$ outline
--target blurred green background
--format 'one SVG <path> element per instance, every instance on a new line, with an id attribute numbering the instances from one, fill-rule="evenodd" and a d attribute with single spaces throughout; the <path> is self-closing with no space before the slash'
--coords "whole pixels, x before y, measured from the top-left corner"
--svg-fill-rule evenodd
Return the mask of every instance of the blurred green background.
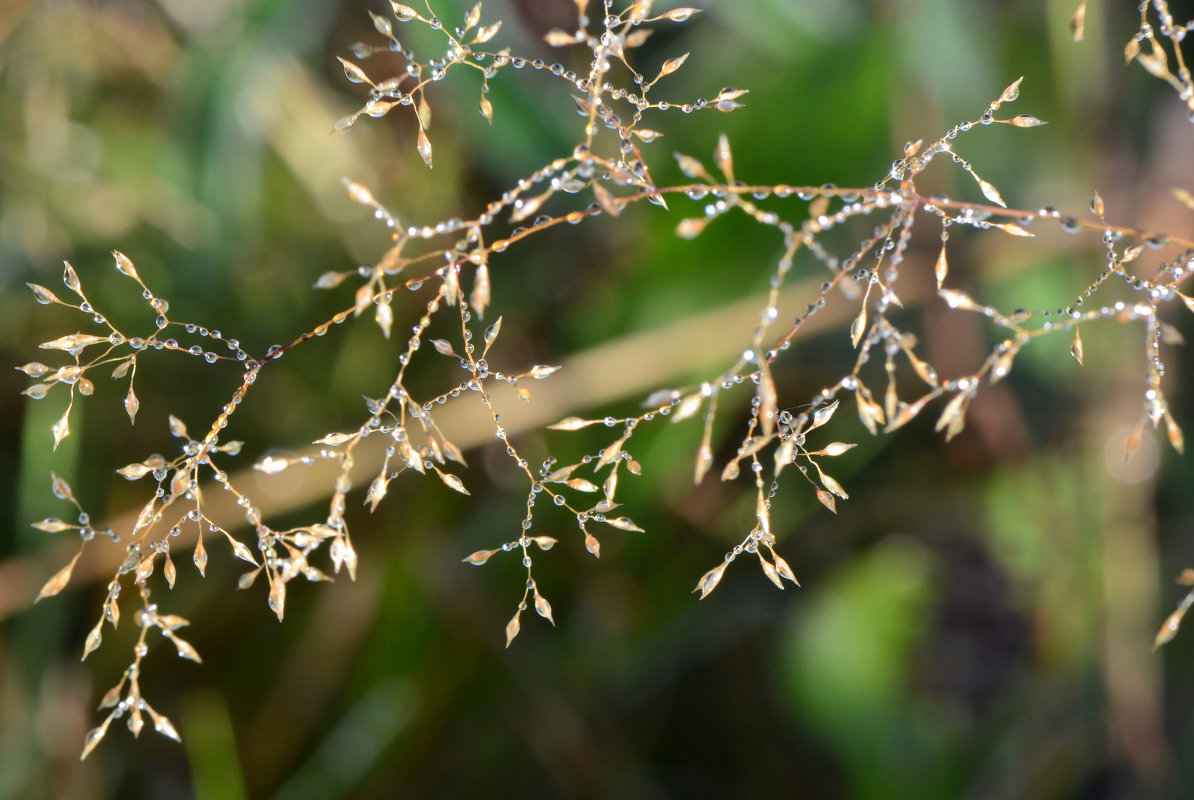
<path id="1" fill-rule="evenodd" d="M 402 477 L 373 516 L 353 502 L 349 520 L 362 564 L 357 582 L 291 586 L 284 626 L 266 608 L 263 587 L 234 593 L 237 565 L 216 541 L 205 581 L 179 552 L 179 586 L 154 594 L 166 610 L 189 617 L 201 668 L 157 647 L 145 661 L 144 696 L 179 727 L 185 744 L 114 730 L 83 764 L 77 756 L 95 704 L 126 664 L 135 633 L 128 619 L 84 665 L 77 661 L 104 594 L 102 567 L 82 562 L 71 590 L 32 608 L 31 598 L 71 551 L 28 523 L 71 512 L 49 494 L 49 470 L 66 477 L 95 519 L 119 519 L 145 500 L 111 470 L 170 447 L 166 414 L 204 426 L 238 383 L 233 371 L 163 354 L 142 359 L 138 425 L 126 426 L 120 387 L 104 385 L 75 408 L 72 437 L 51 455 L 49 430 L 64 400 L 26 401 L 24 376 L 5 367 L 0 393 L 0 798 L 696 797 L 921 798 L 1180 798 L 1194 793 L 1194 631 L 1152 654 L 1154 631 L 1182 594 L 1172 579 L 1194 561 L 1192 467 L 1148 431 L 1138 460 L 1124 466 L 1118 450 L 1140 411 L 1143 338 L 1128 328 L 1086 331 L 1086 367 L 1078 368 L 1061 339 L 1030 348 L 1008 380 L 981 395 L 965 433 L 945 447 L 927 418 L 875 441 L 845 412 L 831 438 L 862 442 L 834 466 L 852 498 L 832 517 L 792 475 L 773 512 L 781 549 L 805 588 L 778 593 L 750 563 L 734 564 L 713 596 L 698 604 L 689 590 L 753 524 L 750 487 L 691 481 L 699 422 L 643 430 L 631 443 L 644 475 L 623 485 L 625 509 L 648 533 L 604 535 L 600 562 L 587 555 L 568 517 L 540 510 L 534 532 L 562 539 L 535 567 L 558 628 L 526 614 L 516 644 L 504 651 L 503 627 L 521 595 L 521 568 L 498 558 L 480 570 L 460 563 L 462 556 L 516 537 L 526 498 L 502 451 L 474 436 L 464 500 L 432 481 Z M 260 354 L 351 303 L 351 285 L 322 294 L 308 288 L 322 272 L 372 262 L 387 246 L 383 229 L 343 196 L 342 174 L 365 183 L 402 218 L 417 224 L 478 214 L 484 203 L 551 158 L 569 153 L 582 124 L 560 83 L 528 69 L 493 81 L 494 125 L 480 118 L 476 77 L 457 73 L 431 90 L 434 172 L 418 161 L 410 118 L 363 119 L 346 137 L 328 131 L 362 101 L 334 59 L 357 41 L 380 41 L 366 14 L 387 4 L 320 0 L 104 1 L 11 0 L 0 11 L 0 342 L 6 366 L 41 358 L 36 345 L 84 324 L 60 308 L 36 306 L 24 281 L 60 288 L 61 260 L 73 262 L 95 306 L 143 331 L 151 321 L 131 284 L 112 271 L 109 250 L 124 250 L 177 318 L 218 328 Z M 724 0 L 686 25 L 663 25 L 639 54 L 644 72 L 685 51 L 693 55 L 658 91 L 678 99 L 746 87 L 745 108 L 731 115 L 654 114 L 646 124 L 666 134 L 648 158 L 658 182 L 680 181 L 670 151 L 708 158 L 721 131 L 731 135 L 738 177 L 748 181 L 871 186 L 909 139 L 934 138 L 1025 76 L 1016 112 L 1048 119 L 1048 128 L 991 127 L 959 140 L 958 147 L 1013 207 L 1084 210 L 1097 188 L 1114 221 L 1188 233 L 1191 216 L 1168 190 L 1194 187 L 1194 134 L 1175 95 L 1119 56 L 1137 21 L 1131 3 L 1091 3 L 1084 44 L 1069 41 L 1075 0 L 989 3 L 978 0 Z M 671 233 L 700 207 L 677 197 L 670 215 L 650 206 L 541 235 L 493 261 L 494 311 L 506 320 L 491 362 L 505 370 L 562 362 L 567 368 L 534 389 L 547 405 L 540 419 L 632 413 L 649 390 L 719 373 L 749 339 L 754 314 L 719 316 L 764 291 L 782 243 L 739 217 L 718 221 L 694 242 Z M 365 319 L 290 355 L 236 416 L 229 436 L 247 441 L 242 464 L 360 423 L 362 394 L 383 394 L 397 353 Z M 951 237 L 951 282 L 1007 309 L 1066 306 L 1103 266 L 1098 241 L 1040 231 L 1034 243 L 995 235 Z M 924 355 L 954 375 L 976 368 L 993 333 L 932 303 L 912 303 L 903 321 L 922 335 Z M 847 318 L 801 339 L 778 368 L 782 399 L 797 405 L 848 368 Z M 540 36 L 575 19 L 565 0 L 487 1 L 483 21 L 505 20 L 497 44 L 555 61 Z M 595 452 L 607 438 L 526 431 L 516 439 L 530 459 Z M 1169 398 L 1179 423 L 1194 424 L 1187 352 L 1167 350 Z M 904 271 L 913 287 L 930 279 L 937 234 L 926 224 Z M 321 519 L 325 495 L 303 486 L 276 525 Z M 921 187 L 979 200 L 971 181 L 942 169 Z M 724 404 L 718 461 L 736 447 L 733 403 Z M 454 26 L 472 3 L 442 1 L 435 11 Z M 443 374 L 430 370 L 411 381 L 439 391 Z M 797 222 L 805 210 L 795 200 L 773 207 Z M 414 323 L 413 304 L 398 311 L 397 332 Z M 384 77 L 397 63 L 381 57 L 366 68 Z M 427 56 L 438 41 L 409 33 Z M 824 279 L 806 264 L 796 280 Z"/>

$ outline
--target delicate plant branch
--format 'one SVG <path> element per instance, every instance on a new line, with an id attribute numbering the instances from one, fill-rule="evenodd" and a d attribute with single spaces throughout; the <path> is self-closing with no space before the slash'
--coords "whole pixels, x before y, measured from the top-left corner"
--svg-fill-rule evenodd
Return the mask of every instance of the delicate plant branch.
<path id="1" fill-rule="evenodd" d="M 645 111 L 734 111 L 747 91 L 728 88 L 706 98 L 660 101 L 656 87 L 685 64 L 686 54 L 671 59 L 650 79 L 634 68 L 633 50 L 645 40 L 651 24 L 682 23 L 697 12 L 684 7 L 653 16 L 647 0 L 617 12 L 607 0 L 594 20 L 579 0 L 577 29 L 547 33 L 548 44 L 580 48 L 592 55 L 587 73 L 484 48 L 499 33 L 500 21 L 483 26 L 480 3 L 450 32 L 427 3 L 425 12 L 392 2 L 393 20 L 437 31 L 447 43 L 443 54 L 423 62 L 399 43 L 391 18 L 372 15 L 385 44 L 352 46 L 358 61 L 380 51 L 399 52 L 408 64 L 403 74 L 378 81 L 354 61 L 341 59 L 348 80 L 370 87 L 365 106 L 335 124 L 344 133 L 361 119 L 409 108 L 418 129 L 416 149 L 429 169 L 433 164 L 428 87 L 462 68 L 481 76 L 479 113 L 494 120 L 487 87 L 500 72 L 532 67 L 563 83 L 583 121 L 572 153 L 548 161 L 491 202 L 477 218 L 405 223 L 362 184 L 344 179 L 350 199 L 371 209 L 389 234 L 389 249 L 371 267 L 323 273 L 315 287 L 331 291 L 357 277 L 352 304 L 290 341 L 258 353 L 216 330 L 170 319 L 168 301 L 153 294 L 126 255 L 114 253 L 117 271 L 136 283 L 154 316 L 152 331 L 129 337 L 89 303 L 76 271 L 67 263 L 63 281 L 79 302 L 63 301 L 46 287 L 30 284 L 38 301 L 82 312 L 101 333 L 75 333 L 41 344 L 71 359 L 59 368 L 32 361 L 19 369 L 39 381 L 24 392 L 35 400 L 66 386 L 67 409 L 53 428 L 55 448 L 68 434 L 75 398 L 92 395 L 95 370 L 115 365 L 114 379 L 129 379 L 123 408 L 133 423 L 140 405 L 133 385 L 139 363 L 152 352 L 164 351 L 239 370 L 240 382 L 210 425 L 196 438 L 172 415 L 168 427 L 182 445 L 172 460 L 157 454 L 116 471 L 129 481 L 151 477 L 155 486 L 130 531 L 102 531 L 127 549 L 82 657 L 99 648 L 105 621 L 117 627 L 122 586 L 137 587 L 139 633 L 132 662 L 101 704 L 110 713 L 86 738 L 83 757 L 101 741 L 113 720 L 124 717 L 136 736 L 147 714 L 159 732 L 177 739 L 174 727 L 142 699 L 138 679 L 150 628 L 157 628 L 183 658 L 199 661 L 197 651 L 175 633 L 187 620 L 158 612 L 149 583 L 159 561 L 168 588 L 177 580 L 171 545 L 186 525 L 197 531 L 191 560 L 202 576 L 209 560 L 205 540 L 226 539 L 233 555 L 252 566 L 237 582 L 245 590 L 264 574 L 270 609 L 282 620 L 290 581 L 331 579 L 311 562 L 327 557 L 333 573 L 356 574 L 358 558 L 346 519 L 351 476 L 366 438 L 385 442 L 384 457 L 365 494 L 363 504 L 374 511 L 401 472 L 416 472 L 467 496 L 464 455 L 435 418 L 440 406 L 477 401 L 511 461 L 527 482 L 526 512 L 514 537 L 463 559 L 477 566 L 502 553 L 518 553 L 526 572 L 523 594 L 505 630 L 508 647 L 529 607 L 554 624 L 553 612 L 533 573 L 535 555 L 557 544 L 552 536 L 533 535 L 536 503 L 547 501 L 574 520 L 586 551 L 598 558 L 604 529 L 643 532 L 617 501 L 620 482 L 644 471 L 630 450 L 635 433 L 662 420 L 703 419 L 692 472 L 699 484 L 714 466 L 714 422 L 740 401 L 723 397 L 741 386 L 749 397 L 736 452 L 719 470 L 723 482 L 750 475 L 756 501 L 751 529 L 695 586 L 703 598 L 717 587 L 730 563 L 750 553 L 773 584 L 799 583 L 777 548 L 771 509 L 783 472 L 797 472 L 830 511 L 850 496 L 826 466 L 856 445 L 824 435 L 846 401 L 871 435 L 894 432 L 939 402 L 935 426 L 949 440 L 964 429 L 968 409 L 982 386 L 1005 378 L 1024 349 L 1046 335 L 1064 334 L 1078 363 L 1084 360 L 1081 325 L 1137 325 L 1144 339 L 1143 409 L 1137 429 L 1164 424 L 1171 444 L 1180 452 L 1184 438 L 1164 396 L 1162 346 L 1180 339 L 1162 316 L 1176 302 L 1194 310 L 1194 300 L 1180 290 L 1194 269 L 1194 239 L 1110 224 L 1097 194 L 1088 219 L 1051 209 L 1015 210 L 957 149 L 959 140 L 995 123 L 1027 129 L 1045 124 L 1032 115 L 998 116 L 1019 94 L 1017 79 L 974 119 L 955 126 L 930 143 L 909 142 L 885 176 L 870 187 L 800 186 L 739 181 L 728 137 L 719 137 L 710 164 L 676 153 L 685 184 L 660 185 L 645 155 L 662 133 L 640 126 Z M 770 271 L 769 295 L 739 359 L 697 384 L 653 393 L 638 414 L 588 419 L 570 416 L 548 427 L 565 432 L 601 425 L 613 431 L 609 444 L 566 465 L 551 456 L 534 468 L 505 428 L 491 391 L 532 401 L 532 385 L 558 370 L 552 364 L 494 368 L 503 317 L 484 324 L 491 302 L 491 262 L 526 238 L 600 215 L 615 217 L 640 200 L 660 207 L 698 205 L 675 229 L 689 240 L 728 213 L 744 214 L 776 238 L 779 257 Z M 323 434 L 315 455 L 264 457 L 253 466 L 270 475 L 329 461 L 337 468 L 325 517 L 298 527 L 277 531 L 222 465 L 242 447 L 221 437 L 263 373 L 287 353 L 368 311 L 386 340 L 409 323 L 410 337 L 398 345 L 397 367 L 355 428 Z M 1054 310 L 1000 310 L 950 286 L 949 238 L 959 229 L 1029 238 L 1044 224 L 1101 236 L 1104 255 L 1087 287 Z M 897 321 L 903 272 L 932 270 L 940 299 L 952 310 L 984 316 L 998 336 L 989 353 L 967 374 L 944 376 L 918 352 L 916 336 Z M 776 371 L 788 366 L 784 354 L 812 319 L 839 296 L 856 309 L 847 335 L 856 355 L 850 368 L 797 405 L 781 395 Z M 80 552 L 42 588 L 39 599 L 61 592 L 95 530 L 65 481 L 53 476 L 53 493 L 76 506 L 78 525 L 50 518 L 34 525 L 47 532 L 78 531 Z M 934 162 L 954 166 L 972 179 L 986 203 L 922 193 L 916 184 Z M 241 540 L 207 512 L 205 482 L 234 497 L 257 539 Z M 799 316 L 781 323 L 780 296 L 794 269 L 823 278 Z M 416 358 L 441 362 L 454 376 L 424 398 L 409 387 L 406 372 Z M 940 247 L 932 264 L 915 253 L 914 235 L 921 224 L 932 225 Z M 1177 253 L 1149 269 L 1146 253 L 1164 248 Z M 1189 80 L 1178 50 L 1178 82 Z M 1171 23 L 1161 31 L 1178 47 Z M 859 245 L 842 242 L 863 229 Z M 399 298 L 417 296 L 406 313 Z"/>
<path id="2" fill-rule="evenodd" d="M 1182 46 L 1187 35 L 1194 31 L 1194 19 L 1182 24 L 1177 22 L 1170 10 L 1167 0 L 1140 0 L 1138 7 L 1140 18 L 1138 29 L 1123 49 L 1125 64 L 1136 62 L 1150 74 L 1170 85 L 1189 110 L 1189 119 L 1194 124 L 1194 85 Z M 1084 36 L 1086 1 L 1079 5 L 1072 19 L 1074 41 L 1081 41 Z"/>
<path id="3" fill-rule="evenodd" d="M 1194 83 L 1182 46 L 1187 36 L 1194 32 L 1194 19 L 1181 24 L 1176 21 L 1166 0 L 1140 0 L 1138 7 L 1140 18 L 1138 30 L 1124 47 L 1125 64 L 1136 62 L 1154 77 L 1165 82 L 1177 92 L 1179 98 L 1189 109 L 1189 121 L 1194 124 Z M 1170 641 L 1177 633 L 1182 619 L 1194 601 L 1193 589 L 1182 600 L 1161 626 L 1154 640 L 1154 649 Z M 1077 8 L 1071 21 L 1074 41 L 1083 40 L 1087 2 L 1083 1 Z M 1194 196 L 1185 187 L 1173 187 L 1174 197 L 1194 211 Z M 1161 370 L 1150 366 L 1148 391 L 1158 398 Z M 1181 450 L 1181 432 L 1166 413 L 1165 418 L 1170 440 Z M 1194 585 L 1194 571 L 1187 569 L 1179 576 L 1178 583 L 1187 586 Z M 1139 441 L 1137 433 L 1128 443 Z M 1154 337 L 1150 346 L 1156 348 L 1157 342 Z"/>

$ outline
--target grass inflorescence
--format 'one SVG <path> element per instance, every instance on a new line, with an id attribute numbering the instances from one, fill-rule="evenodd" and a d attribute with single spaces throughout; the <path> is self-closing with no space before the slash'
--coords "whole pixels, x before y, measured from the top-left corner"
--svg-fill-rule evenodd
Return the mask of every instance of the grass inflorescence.
<path id="1" fill-rule="evenodd" d="M 65 298 L 31 283 L 37 302 L 70 308 L 89 329 L 40 344 L 60 358 L 57 366 L 31 362 L 19 368 L 36 382 L 24 392 L 33 399 L 67 394 L 67 407 L 52 429 L 54 448 L 69 435 L 75 403 L 94 394 L 94 377 L 104 372 L 127 387 L 120 402 L 131 424 L 140 410 L 137 374 L 160 353 L 238 375 L 238 384 L 213 420 L 198 426 L 170 416 L 174 456 L 154 455 L 115 470 L 125 479 L 147 485 L 145 502 L 129 530 L 97 529 L 65 480 L 53 475 L 53 494 L 72 506 L 78 522 L 47 518 L 33 526 L 47 532 L 75 531 L 82 541 L 74 558 L 45 584 L 37 599 L 60 593 L 90 542 L 110 540 L 126 553 L 82 648 L 85 659 L 120 622 L 122 593 L 132 593 L 138 635 L 131 662 L 100 703 L 107 716 L 85 737 L 84 757 L 121 717 L 136 735 L 148 720 L 159 733 L 178 739 L 173 724 L 143 699 L 138 676 L 154 629 L 188 660 L 200 655 L 178 632 L 188 620 L 158 610 L 158 598 L 174 585 L 183 531 L 195 537 L 183 557 L 203 575 L 212 548 L 246 563 L 239 588 L 265 583 L 269 608 L 281 621 L 292 580 L 325 581 L 341 571 L 355 578 L 359 556 L 349 531 L 359 455 L 367 440 L 384 441 L 382 464 L 367 477 L 361 501 L 371 512 L 386 499 L 391 482 L 414 472 L 442 488 L 468 496 L 467 456 L 440 424 L 441 408 L 463 404 L 484 417 L 526 486 L 525 514 L 490 546 L 463 558 L 478 567 L 497 557 L 520 559 L 526 579 L 504 632 L 509 647 L 530 610 L 554 624 L 553 608 L 536 579 L 535 559 L 558 543 L 539 520 L 566 521 L 583 550 L 599 558 L 602 538 L 643 531 L 620 500 L 619 487 L 643 474 L 634 436 L 648 426 L 693 420 L 692 479 L 748 482 L 755 512 L 740 540 L 695 583 L 701 598 L 715 590 L 731 564 L 745 557 L 779 588 L 798 584 L 796 571 L 779 552 L 772 506 L 785 474 L 832 512 L 850 496 L 834 465 L 857 445 L 833 436 L 836 422 L 853 414 L 870 435 L 888 434 L 925 415 L 948 441 L 964 430 L 974 397 L 1009 374 L 1022 354 L 1043 339 L 1064 339 L 1077 363 L 1084 362 L 1083 330 L 1114 325 L 1139 336 L 1141 411 L 1132 445 L 1146 425 L 1163 429 L 1175 450 L 1183 450 L 1183 433 L 1164 393 L 1164 347 L 1181 339 L 1167 317 L 1194 309 L 1188 283 L 1194 268 L 1194 238 L 1116 224 L 1098 193 L 1081 213 L 1047 207 L 1017 210 L 965 155 L 967 142 L 993 126 L 1012 126 L 1033 137 L 1045 122 L 1031 113 L 1011 113 L 1022 81 L 1014 80 L 966 121 L 904 146 L 887 172 L 867 186 L 792 185 L 737 171 L 730 137 L 712 139 L 709 158 L 668 152 L 643 119 L 652 111 L 704 125 L 709 117 L 742 109 L 748 89 L 727 87 L 694 97 L 670 95 L 667 78 L 684 67 L 688 53 L 675 54 L 650 75 L 637 70 L 635 53 L 653 29 L 684 23 L 699 12 L 692 7 L 656 12 L 648 0 L 621 7 L 577 0 L 576 28 L 549 31 L 547 44 L 586 52 L 584 70 L 520 56 L 501 45 L 501 21 L 487 19 L 479 2 L 462 20 L 441 20 L 431 8 L 392 3 L 388 15 L 372 14 L 378 42 L 357 44 L 341 62 L 348 81 L 368 88 L 364 106 L 335 124 L 334 133 L 347 133 L 370 118 L 407 114 L 414 120 L 416 152 L 429 169 L 435 164 L 430 86 L 446 79 L 477 82 L 477 112 L 490 124 L 504 112 L 488 98 L 490 84 L 526 69 L 552 76 L 557 104 L 581 118 L 571 152 L 551 157 L 466 219 L 412 220 L 392 210 L 367 186 L 347 176 L 343 183 L 351 200 L 370 209 L 388 238 L 387 249 L 371 266 L 324 272 L 315 288 L 347 293 L 342 310 L 281 344 L 261 349 L 222 331 L 178 318 L 124 253 L 113 253 L 116 272 L 144 300 L 149 320 L 141 330 L 120 327 L 89 301 L 76 268 L 64 266 Z M 492 289 L 503 257 L 531 237 L 600 216 L 615 217 L 642 201 L 675 216 L 675 235 L 692 240 L 727 215 L 747 218 L 776 243 L 765 301 L 738 357 L 701 381 L 653 392 L 635 413 L 597 417 L 567 416 L 549 427 L 560 434 L 592 427 L 609 429 L 606 445 L 578 459 L 530 461 L 503 422 L 496 394 L 533 402 L 537 382 L 551 379 L 557 364 L 506 363 Z M 303 455 L 265 455 L 253 465 L 261 474 L 280 475 L 322 464 L 335 465 L 326 512 L 306 524 L 279 530 L 229 471 L 242 446 L 224 433 L 272 364 L 353 318 L 367 316 L 396 348 L 395 366 L 349 427 L 325 431 Z M 950 237 L 961 231 L 1028 239 L 1048 229 L 1100 238 L 1103 252 L 1084 290 L 1052 309 L 999 308 L 972 296 L 956 284 Z M 932 363 L 902 314 L 907 273 L 931 276 L 936 302 L 953 314 L 979 316 L 995 343 L 968 371 L 948 372 Z M 784 396 L 778 376 L 793 367 L 789 347 L 828 305 L 850 306 L 844 333 L 854 357 L 810 396 Z M 1141 26 L 1125 54 L 1167 82 L 1193 110 L 1190 77 L 1181 48 L 1186 31 L 1160 1 L 1141 3 Z M 421 26 L 442 38 L 443 53 L 423 61 L 399 39 L 407 26 Z M 781 296 L 797 274 L 818 278 L 796 317 L 781 315 Z M 921 190 L 929 169 L 954 170 L 963 189 L 956 197 Z M 720 463 L 715 455 L 714 424 L 728 417 L 736 426 L 737 448 Z M 223 492 L 238 505 L 249 534 L 210 511 L 210 494 Z M 435 363 L 443 382 L 432 392 L 417 390 L 408 375 L 415 361 Z M 379 72 L 371 59 L 377 53 L 398 54 L 406 67 L 395 75 Z M 928 227 L 936 257 L 925 260 L 912 244 Z M 1158 643 L 1175 633 L 1189 596 L 1162 630 Z M 674 164 L 686 178 L 677 184 L 655 180 Z M 1073 18 L 1075 40 L 1083 38 L 1085 2 Z"/>

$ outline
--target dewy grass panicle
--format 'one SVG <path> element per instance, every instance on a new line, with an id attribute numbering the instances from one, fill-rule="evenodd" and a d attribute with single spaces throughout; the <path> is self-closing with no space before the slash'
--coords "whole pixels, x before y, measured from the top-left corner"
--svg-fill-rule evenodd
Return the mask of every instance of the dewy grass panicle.
<path id="1" fill-rule="evenodd" d="M 87 299 L 78 271 L 67 263 L 63 278 L 70 300 L 31 283 L 36 301 L 77 311 L 92 332 L 68 334 L 40 345 L 60 355 L 60 367 L 31 362 L 18 369 L 38 381 L 24 391 L 32 400 L 65 393 L 68 407 L 52 428 L 54 448 L 69 435 L 73 404 L 94 392 L 93 376 L 105 373 L 128 385 L 121 404 L 132 425 L 138 419 L 137 369 L 163 352 L 237 375 L 239 383 L 215 418 L 194 430 L 172 415 L 173 456 L 154 455 L 116 470 L 123 478 L 147 485 L 145 504 L 130 530 L 96 530 L 64 480 L 53 475 L 52 492 L 75 507 L 78 524 L 48 518 L 33 526 L 46 532 L 76 531 L 82 540 L 78 554 L 42 587 L 38 600 L 61 592 L 80 556 L 98 532 L 126 550 L 83 649 L 84 658 L 100 646 L 106 625 L 119 625 L 121 592 L 133 591 L 138 636 L 130 665 L 100 703 L 108 716 L 85 737 L 85 757 L 119 718 L 137 735 L 148 718 L 157 732 L 178 739 L 174 726 L 143 699 L 138 681 L 151 628 L 170 641 L 180 657 L 199 662 L 199 652 L 177 633 L 188 620 L 158 610 L 158 599 L 178 576 L 173 550 L 184 527 L 195 530 L 189 561 L 204 575 L 210 548 L 246 563 L 239 588 L 266 583 L 268 607 L 283 620 L 291 580 L 325 581 L 343 570 L 355 578 L 359 558 L 348 529 L 353 467 L 365 439 L 384 440 L 384 459 L 359 500 L 373 512 L 402 473 L 416 473 L 458 494 L 469 495 L 466 455 L 446 434 L 436 415 L 447 404 L 471 404 L 488 422 L 526 486 L 525 513 L 507 537 L 462 559 L 473 566 L 510 554 L 526 568 L 523 592 L 504 632 L 509 647 L 529 608 L 554 625 L 553 609 L 534 575 L 535 558 L 558 543 L 535 528 L 541 516 L 568 520 L 585 551 L 599 558 L 602 537 L 644 532 L 619 500 L 619 486 L 645 471 L 633 454 L 637 432 L 652 425 L 700 420 L 693 457 L 693 481 L 747 479 L 754 497 L 753 521 L 738 541 L 694 588 L 706 598 L 738 558 L 749 556 L 776 587 L 799 586 L 795 571 L 777 551 L 772 504 L 786 472 L 831 512 L 851 495 L 833 473 L 856 443 L 835 440 L 832 425 L 852 413 L 872 436 L 895 431 L 925 414 L 948 441 L 965 429 L 969 406 L 982 388 L 1006 378 L 1023 352 L 1042 338 L 1064 339 L 1079 364 L 1085 359 L 1080 328 L 1111 324 L 1139 332 L 1143 344 L 1141 425 L 1163 426 L 1175 450 L 1183 449 L 1183 435 L 1163 392 L 1163 346 L 1179 338 L 1165 316 L 1194 309 L 1187 283 L 1194 267 L 1194 239 L 1109 223 L 1104 201 L 1096 194 L 1087 217 L 1050 208 L 1016 209 L 964 154 L 966 141 L 994 124 L 1032 130 L 1046 124 L 1031 113 L 1010 114 L 1022 81 L 1016 79 L 973 117 L 928 140 L 907 142 L 887 173 L 870 186 L 790 185 L 736 171 L 731 138 L 716 137 L 709 160 L 659 151 L 663 133 L 642 124 L 648 111 L 706 124 L 708 115 L 741 109 L 748 90 L 728 87 L 695 98 L 668 94 L 668 77 L 684 69 L 689 53 L 672 54 L 653 76 L 637 70 L 635 54 L 652 29 L 684 23 L 699 12 L 691 7 L 658 12 L 645 0 L 624 7 L 577 0 L 576 27 L 548 31 L 547 45 L 586 52 L 585 70 L 520 56 L 501 44 L 501 21 L 488 19 L 479 3 L 461 20 L 442 20 L 431 8 L 392 3 L 390 15 L 371 14 L 380 42 L 356 44 L 340 62 L 348 81 L 368 88 L 367 102 L 333 127 L 346 134 L 365 117 L 410 116 L 417 130 L 414 148 L 428 169 L 434 167 L 430 86 L 444 80 L 478 81 L 477 110 L 488 124 L 500 121 L 504 110 L 488 98 L 491 81 L 515 79 L 525 67 L 552 76 L 557 105 L 581 117 L 570 154 L 553 157 L 487 203 L 476 217 L 424 223 L 403 220 L 349 175 L 343 183 L 351 200 L 370 209 L 389 235 L 388 248 L 372 266 L 321 274 L 314 288 L 330 291 L 359 280 L 342 310 L 291 340 L 260 351 L 220 331 L 172 318 L 169 303 L 151 290 L 127 255 L 114 253 L 116 271 L 141 294 L 151 319 L 144 329 L 120 329 Z M 747 218 L 777 244 L 766 301 L 739 357 L 700 382 L 651 394 L 637 415 L 563 419 L 549 428 L 561 434 L 595 426 L 609 429 L 608 444 L 574 461 L 531 463 L 504 425 L 493 395 L 500 392 L 532 403 L 534 387 L 560 367 L 528 363 L 500 367 L 502 317 L 493 314 L 491 261 L 539 233 L 601 215 L 615 217 L 642 200 L 676 216 L 675 235 L 691 240 L 729 214 Z M 223 432 L 272 363 L 351 318 L 369 315 L 398 350 L 395 369 L 348 429 L 327 431 L 304 456 L 263 456 L 254 469 L 272 476 L 327 461 L 336 467 L 325 515 L 297 527 L 277 530 L 227 471 L 242 447 Z M 1106 258 L 1083 293 L 1050 310 L 1002 309 L 971 296 L 953 283 L 949 237 L 960 229 L 1028 239 L 1049 228 L 1101 237 Z M 930 273 L 943 309 L 979 316 L 999 340 L 969 372 L 948 375 L 934 366 L 900 318 L 904 272 Z M 783 397 L 777 375 L 792 367 L 786 353 L 810 320 L 839 298 L 853 305 L 846 333 L 853 360 L 810 397 Z M 1125 53 L 1194 104 L 1181 46 L 1185 32 L 1161 0 L 1141 4 L 1141 27 Z M 819 285 L 796 318 L 780 318 L 780 294 L 796 272 L 818 275 Z M 715 463 L 714 424 L 740 407 L 739 445 L 725 463 Z M 959 197 L 924 193 L 917 185 L 935 163 L 964 175 Z M 422 26 L 441 38 L 443 53 L 422 61 L 398 39 L 407 26 Z M 247 536 L 209 515 L 206 491 L 232 496 L 249 528 Z M 407 370 L 417 360 L 439 364 L 444 380 L 431 394 L 414 389 Z M 932 264 L 912 255 L 911 244 L 917 226 L 930 226 L 941 243 Z M 405 68 L 385 75 L 369 59 L 377 53 L 399 54 Z M 656 181 L 674 162 L 687 181 L 672 185 Z M 1168 639 L 1191 600 L 1188 596 L 1157 639 Z M 1085 3 L 1072 22 L 1077 40 L 1084 29 Z M 843 247 L 841 232 L 861 231 L 859 243 Z"/>

